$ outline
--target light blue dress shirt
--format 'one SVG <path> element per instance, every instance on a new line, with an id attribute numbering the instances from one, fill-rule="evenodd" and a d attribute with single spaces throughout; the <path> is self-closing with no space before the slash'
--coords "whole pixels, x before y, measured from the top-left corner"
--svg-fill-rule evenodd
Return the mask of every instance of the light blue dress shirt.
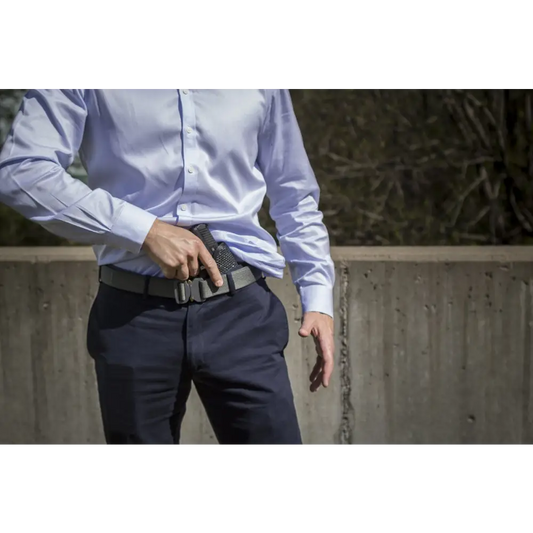
<path id="1" fill-rule="evenodd" d="M 305 149 L 288 90 L 31 90 L 26 94 L 0 155 L 0 201 L 57 235 L 93 246 L 99 265 L 111 263 L 134 272 L 163 277 L 160 268 L 140 249 L 155 219 L 184 227 L 207 222 L 215 239 L 226 242 L 237 257 L 259 268 L 268 276 L 281 278 L 287 260 L 290 273 L 301 299 L 303 312 L 319 311 L 333 316 L 332 290 L 334 282 L 334 267 L 330 254 L 328 234 L 318 207 L 319 188 Z M 258 214 L 266 194 L 270 201 L 270 214 L 276 224 L 281 256 L 274 238 L 259 225 Z M 78 151 L 88 175 L 88 184 L 74 178 L 66 171 Z"/>

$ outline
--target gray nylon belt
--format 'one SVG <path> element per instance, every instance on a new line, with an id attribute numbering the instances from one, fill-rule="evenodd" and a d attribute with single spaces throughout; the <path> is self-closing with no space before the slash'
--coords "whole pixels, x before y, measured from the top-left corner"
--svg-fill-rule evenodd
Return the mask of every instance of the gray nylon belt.
<path id="1" fill-rule="evenodd" d="M 146 294 L 154 296 L 174 298 L 177 303 L 182 304 L 191 301 L 202 302 L 211 297 L 232 292 L 251 284 L 264 276 L 262 271 L 250 265 L 246 265 L 227 274 L 222 274 L 223 283 L 222 287 L 216 287 L 211 280 L 198 277 L 185 281 L 143 275 L 118 268 L 112 265 L 101 265 L 99 281 L 115 288 L 141 294 Z"/>

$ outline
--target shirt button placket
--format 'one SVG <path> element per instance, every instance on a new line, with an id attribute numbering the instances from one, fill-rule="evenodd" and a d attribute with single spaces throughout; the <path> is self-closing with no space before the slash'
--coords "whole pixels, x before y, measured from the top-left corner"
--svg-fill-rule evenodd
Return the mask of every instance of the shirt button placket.
<path id="1" fill-rule="evenodd" d="M 186 170 L 184 177 L 183 191 L 179 207 L 180 214 L 179 218 L 181 223 L 185 225 L 192 223 L 192 214 L 191 202 L 193 201 L 197 187 L 197 173 L 195 165 L 196 145 L 193 134 L 195 123 L 195 118 L 194 101 L 188 89 L 183 89 L 180 91 L 183 114 L 182 119 L 182 127 L 187 134 L 183 139 L 183 149 L 184 167 Z"/>

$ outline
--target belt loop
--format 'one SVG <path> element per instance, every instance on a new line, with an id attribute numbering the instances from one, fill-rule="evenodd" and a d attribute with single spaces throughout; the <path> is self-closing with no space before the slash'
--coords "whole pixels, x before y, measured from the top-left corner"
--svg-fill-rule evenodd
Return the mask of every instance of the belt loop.
<path id="1" fill-rule="evenodd" d="M 146 299 L 148 295 L 149 284 L 150 282 L 150 277 L 149 275 L 145 275 L 144 278 L 144 284 L 143 295 L 143 299 Z"/>
<path id="2" fill-rule="evenodd" d="M 229 290 L 229 294 L 232 295 L 234 294 L 236 290 L 232 272 L 227 272 L 226 274 Z"/>

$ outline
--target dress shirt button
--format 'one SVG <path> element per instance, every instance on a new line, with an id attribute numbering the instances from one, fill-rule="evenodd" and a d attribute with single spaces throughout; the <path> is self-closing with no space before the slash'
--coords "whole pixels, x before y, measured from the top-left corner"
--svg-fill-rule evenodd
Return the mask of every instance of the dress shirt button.
<path id="1" fill-rule="evenodd" d="M 188 90 L 187 89 L 183 89 L 185 90 L 182 90 L 183 94 L 187 95 L 188 94 Z"/>
<path id="2" fill-rule="evenodd" d="M 191 127 L 187 127 L 186 130 L 188 134 L 192 133 L 192 129 Z"/>
<path id="3" fill-rule="evenodd" d="M 188 167 L 188 173 L 192 174 L 194 171 L 193 167 Z"/>
<path id="4" fill-rule="evenodd" d="M 187 210 L 187 206 L 185 205 L 181 205 L 180 208 L 182 211 L 186 211 Z"/>

